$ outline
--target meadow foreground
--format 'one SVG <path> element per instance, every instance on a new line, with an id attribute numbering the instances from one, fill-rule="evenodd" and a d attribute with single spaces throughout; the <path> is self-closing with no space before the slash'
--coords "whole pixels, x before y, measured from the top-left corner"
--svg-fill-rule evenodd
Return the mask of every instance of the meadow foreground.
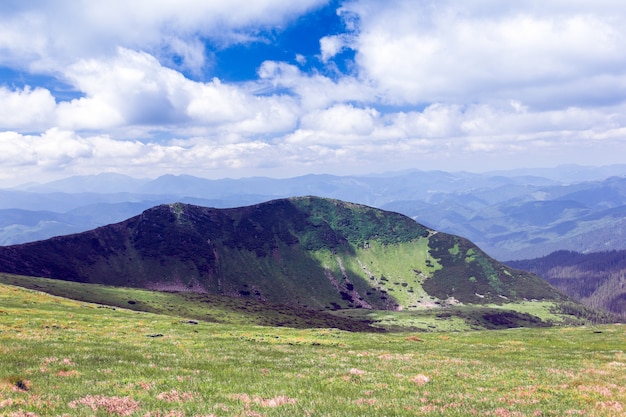
<path id="1" fill-rule="evenodd" d="M 210 323 L 78 302 L 12 286 L 0 285 L 0 416 L 361 416 L 470 415 L 493 416 L 617 416 L 626 414 L 626 327 L 618 325 L 439 333 L 353 333 L 330 329 L 299 329 Z"/>

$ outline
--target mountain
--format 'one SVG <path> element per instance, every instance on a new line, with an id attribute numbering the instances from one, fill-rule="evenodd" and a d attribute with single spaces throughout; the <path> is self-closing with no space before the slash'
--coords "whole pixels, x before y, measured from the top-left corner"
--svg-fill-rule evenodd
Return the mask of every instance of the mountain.
<path id="1" fill-rule="evenodd" d="M 171 202 L 172 198 L 165 197 L 160 199 L 135 202 L 99 203 L 87 204 L 62 213 L 48 211 L 44 210 L 36 211 L 17 209 L 0 209 L 0 246 L 10 245 L 41 240 L 56 236 L 78 233 L 104 225 L 119 222 L 136 215 L 155 205 Z M 232 202 L 224 202 L 220 200 L 208 200 L 193 198 L 185 198 L 183 202 L 220 207 L 226 207 L 231 206 Z"/>
<path id="2" fill-rule="evenodd" d="M 35 192 L 43 192 L 48 193 L 52 192 L 73 193 L 88 193 L 92 192 L 107 193 L 136 192 L 141 186 L 150 181 L 146 179 L 138 179 L 125 175 L 114 173 L 102 173 L 95 175 L 75 176 L 42 184 L 30 183 L 19 187 L 22 191 Z"/>
<path id="3" fill-rule="evenodd" d="M 611 177 L 600 181 L 546 186 L 513 184 L 493 189 L 476 189 L 459 193 L 443 194 L 435 201 L 412 200 L 398 201 L 384 204 L 382 208 L 401 212 L 435 229 L 463 236 L 471 240 L 492 256 L 502 260 L 515 260 L 539 257 L 561 249 L 583 252 L 626 249 L 626 177 Z"/>
<path id="4" fill-rule="evenodd" d="M 569 301 L 566 297 L 535 275 L 508 267 L 489 257 L 468 240 L 432 230 L 403 215 L 362 205 L 315 197 L 297 197 L 230 209 L 217 209 L 179 203 L 157 206 L 125 221 L 78 234 L 0 248 L 0 271 L 10 273 L 82 282 L 162 290 L 188 291 L 246 298 L 318 310 L 354 309 L 405 310 L 460 304 L 487 305 L 530 302 L 536 299 L 557 304 Z"/>
<path id="5" fill-rule="evenodd" d="M 573 164 L 567 164 L 549 168 L 532 168 L 518 169 L 490 172 L 494 175 L 500 174 L 507 176 L 514 176 L 518 177 L 525 176 L 532 176 L 545 178 L 565 184 L 571 184 L 592 181 L 600 181 L 606 178 L 614 176 L 622 176 L 626 175 L 626 164 L 618 164 L 603 166 L 584 166 Z"/>
<path id="6" fill-rule="evenodd" d="M 626 317 L 626 250 L 583 254 L 570 251 L 558 251 L 544 257 L 526 260 L 507 262 L 511 266 L 534 272 L 542 277 L 554 286 L 575 299 L 590 307 L 614 313 Z"/>
<path id="7" fill-rule="evenodd" d="M 547 170 L 524 170 L 483 173 L 428 171 L 412 171 L 362 176 L 307 175 L 293 178 L 275 179 L 258 177 L 252 178 L 211 180 L 187 175 L 165 175 L 155 179 L 137 179 L 115 174 L 73 177 L 44 184 L 29 184 L 12 189 L 0 190 L 0 218 L 13 219 L 13 223 L 0 225 L 0 245 L 16 244 L 45 239 L 63 234 L 82 232 L 131 217 L 152 206 L 177 202 L 224 208 L 255 204 L 270 200 L 295 196 L 313 195 L 350 201 L 404 214 L 433 229 L 466 237 L 495 259 L 504 260 L 536 258 L 562 249 L 583 252 L 626 249 L 626 166 L 595 167 L 569 166 Z M 4 210 L 28 210 L 21 218 Z"/>
<path id="8" fill-rule="evenodd" d="M 14 219 L 13 223 L 2 226 L 0 245 L 16 244 L 45 239 L 62 234 L 82 232 L 109 223 L 100 221 L 101 213 L 114 212 L 120 213 L 117 217 L 109 216 L 111 223 L 139 214 L 143 210 L 154 205 L 178 202 L 226 208 L 258 203 L 269 200 L 294 196 L 314 195 L 351 201 L 378 207 L 403 201 L 409 201 L 400 211 L 390 206 L 392 210 L 411 214 L 416 205 L 432 208 L 450 194 L 454 199 L 459 193 L 484 189 L 503 188 L 510 192 L 519 188 L 520 184 L 553 185 L 554 181 L 530 176 L 515 178 L 466 173 L 450 173 L 439 171 L 410 171 L 380 175 L 358 176 L 308 175 L 293 178 L 275 179 L 258 177 L 252 178 L 212 180 L 185 175 L 165 175 L 152 180 L 133 179 L 122 175 L 108 174 L 72 177 L 43 184 L 28 184 L 12 189 L 0 190 L 0 216 Z M 2 211 L 15 209 L 28 210 L 29 214 L 17 218 Z M 135 211 L 126 210 L 124 218 L 119 206 L 134 204 Z M 53 223 L 48 221 L 50 210 L 58 215 Z M 495 196 L 500 199 L 505 194 L 500 190 Z M 484 204 L 483 200 L 476 202 L 481 208 Z M 31 222 L 39 215 L 39 222 Z M 517 196 L 520 192 L 514 191 L 512 195 Z M 81 216 L 75 215 L 78 209 Z"/>
<path id="9" fill-rule="evenodd" d="M 18 209 L 2 209 L 0 212 L 0 245 L 4 245 L 16 243 L 23 241 L 32 241 L 39 240 L 40 237 L 45 237 L 68 234 L 74 232 L 72 226 L 73 220 L 68 219 L 66 215 L 59 213 L 48 211 L 33 211 Z"/>

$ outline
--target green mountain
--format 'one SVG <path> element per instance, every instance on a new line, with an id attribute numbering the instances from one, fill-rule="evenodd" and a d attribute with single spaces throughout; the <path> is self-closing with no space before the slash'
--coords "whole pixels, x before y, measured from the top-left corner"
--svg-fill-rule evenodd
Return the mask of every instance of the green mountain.
<path id="1" fill-rule="evenodd" d="M 181 204 L 160 205 L 126 221 L 78 234 L 0 248 L 0 270 L 4 272 L 82 282 L 170 291 L 183 291 L 231 296 L 320 310 L 354 309 L 389 310 L 415 310 L 430 307 L 518 303 L 533 300 L 564 302 L 569 300 L 537 276 L 505 266 L 492 259 L 466 239 L 431 230 L 400 214 L 335 200 L 312 197 L 298 197 L 233 209 L 217 209 Z"/>

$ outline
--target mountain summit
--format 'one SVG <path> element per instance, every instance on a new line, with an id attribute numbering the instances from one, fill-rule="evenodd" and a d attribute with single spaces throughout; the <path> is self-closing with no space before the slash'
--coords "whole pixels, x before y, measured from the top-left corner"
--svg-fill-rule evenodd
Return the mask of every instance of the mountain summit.
<path id="1" fill-rule="evenodd" d="M 231 209 L 217 209 L 177 203 L 157 206 L 125 221 L 82 233 L 30 243 L 0 248 L 0 270 L 4 272 L 83 282 L 173 291 L 190 291 L 251 298 L 313 309 L 353 308 L 395 310 L 459 304 L 494 304 L 536 299 L 558 301 L 566 298 L 537 276 L 505 266 L 490 258 L 468 240 L 429 229 L 404 215 L 340 201 L 313 197 L 298 197 Z"/>

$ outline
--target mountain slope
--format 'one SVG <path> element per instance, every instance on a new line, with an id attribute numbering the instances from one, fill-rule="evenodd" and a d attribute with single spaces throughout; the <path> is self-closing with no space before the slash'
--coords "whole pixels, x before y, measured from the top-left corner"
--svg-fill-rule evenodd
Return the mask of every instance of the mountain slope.
<path id="1" fill-rule="evenodd" d="M 78 234 L 25 244 L 0 248 L 0 271 L 84 282 L 164 290 L 190 291 L 251 298 L 313 309 L 363 308 L 368 309 L 411 309 L 454 304 L 498 304 L 535 299 L 565 301 L 566 297 L 534 275 L 507 267 L 490 258 L 467 240 L 431 230 L 402 215 L 351 203 L 311 197 L 278 200 L 237 209 L 214 209 L 177 203 L 155 207 L 123 222 Z"/>
<path id="2" fill-rule="evenodd" d="M 621 315 L 626 317 L 626 251 L 612 251 L 584 254 L 568 251 L 559 251 L 541 258 L 508 262 L 512 266 L 531 271 L 541 276 L 560 290 L 590 307 Z"/>

